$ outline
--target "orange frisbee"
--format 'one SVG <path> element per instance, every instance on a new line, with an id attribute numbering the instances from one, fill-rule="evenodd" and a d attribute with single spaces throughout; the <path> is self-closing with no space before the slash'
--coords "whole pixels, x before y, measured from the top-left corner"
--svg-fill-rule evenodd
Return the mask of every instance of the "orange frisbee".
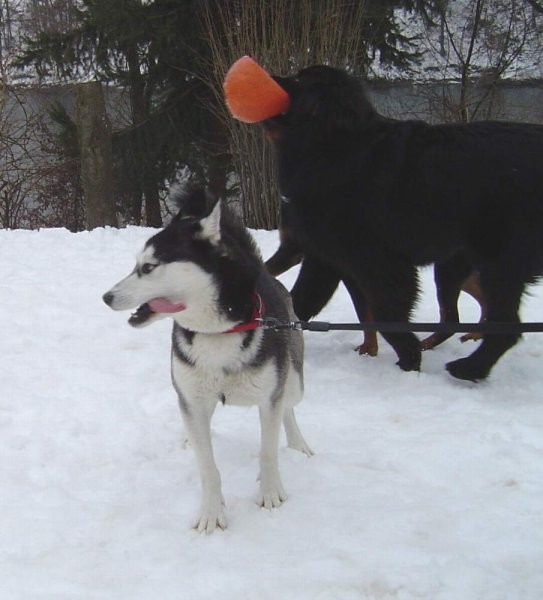
<path id="1" fill-rule="evenodd" d="M 250 56 L 243 56 L 232 65 L 226 75 L 223 86 L 225 100 L 228 108 L 233 117 L 243 122 L 250 123 L 259 122 L 286 112 L 290 102 L 287 92 L 260 66 Z"/>

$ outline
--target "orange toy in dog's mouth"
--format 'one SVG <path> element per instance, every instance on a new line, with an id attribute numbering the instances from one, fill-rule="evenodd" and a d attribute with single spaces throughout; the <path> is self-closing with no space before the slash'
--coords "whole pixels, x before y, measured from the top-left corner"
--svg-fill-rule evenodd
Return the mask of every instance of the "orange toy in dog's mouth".
<path id="1" fill-rule="evenodd" d="M 290 103 L 289 95 L 272 77 L 249 56 L 243 56 L 232 65 L 226 75 L 223 86 L 225 100 L 229 110 L 234 118 L 247 123 L 256 123 L 281 114 L 287 111 Z"/>

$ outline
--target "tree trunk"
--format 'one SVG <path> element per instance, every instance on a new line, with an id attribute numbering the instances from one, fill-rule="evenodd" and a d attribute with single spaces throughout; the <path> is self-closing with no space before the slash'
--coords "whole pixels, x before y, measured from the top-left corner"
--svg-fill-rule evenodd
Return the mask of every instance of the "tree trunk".
<path id="1" fill-rule="evenodd" d="M 118 227 L 113 190 L 112 156 L 111 137 L 111 126 L 106 113 L 102 85 L 98 82 L 91 82 L 78 85 L 76 97 L 77 117 L 77 125 L 79 141 L 81 166 L 81 182 L 85 198 L 86 224 L 87 229 L 109 225 L 114 227 Z"/>
<path id="2" fill-rule="evenodd" d="M 154 159 L 150 157 L 146 147 L 142 146 L 137 149 L 138 157 L 140 164 L 140 176 L 141 188 L 145 202 L 145 211 L 146 225 L 152 227 L 162 227 L 162 222 L 158 182 L 155 172 Z M 149 117 L 149 112 L 145 96 L 145 82 L 140 70 L 140 61 L 136 46 L 132 46 L 127 49 L 127 56 L 130 86 L 130 97 L 133 123 L 136 127 L 146 121 Z"/>
<path id="3" fill-rule="evenodd" d="M 212 113 L 208 118 L 207 133 L 206 137 L 208 141 L 205 145 L 207 168 L 207 178 L 209 189 L 214 196 L 226 201 L 227 193 L 227 174 L 228 166 L 231 160 L 229 144 L 229 133 L 223 118 L 219 118 L 216 114 Z"/>

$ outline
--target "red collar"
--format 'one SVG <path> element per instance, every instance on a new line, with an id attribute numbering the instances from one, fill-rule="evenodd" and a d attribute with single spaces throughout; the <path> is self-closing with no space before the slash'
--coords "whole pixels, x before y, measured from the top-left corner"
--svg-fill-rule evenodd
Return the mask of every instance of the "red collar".
<path id="1" fill-rule="evenodd" d="M 261 320 L 265 311 L 265 307 L 261 297 L 258 293 L 254 292 L 253 297 L 253 309 L 250 321 L 239 324 L 222 333 L 232 333 L 253 330 L 261 326 Z"/>

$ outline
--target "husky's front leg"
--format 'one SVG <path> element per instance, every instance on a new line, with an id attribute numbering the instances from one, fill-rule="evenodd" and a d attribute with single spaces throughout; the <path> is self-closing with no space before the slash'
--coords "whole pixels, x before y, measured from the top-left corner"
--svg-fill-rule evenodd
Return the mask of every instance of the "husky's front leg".
<path id="1" fill-rule="evenodd" d="M 281 482 L 278 465 L 278 452 L 279 438 L 283 409 L 283 398 L 278 399 L 270 399 L 263 405 L 259 406 L 261 426 L 260 476 L 260 492 L 258 500 L 259 505 L 268 509 L 279 507 L 287 498 Z"/>
<path id="2" fill-rule="evenodd" d="M 221 491 L 221 478 L 214 459 L 211 437 L 211 419 L 217 403 L 199 399 L 199 401 L 190 404 L 183 400 L 181 401 L 182 413 L 189 441 L 194 450 L 200 474 L 202 489 L 202 497 L 200 513 L 193 523 L 193 527 L 200 532 L 212 533 L 217 527 L 225 529 L 227 525 L 224 509 L 224 501 Z"/>

